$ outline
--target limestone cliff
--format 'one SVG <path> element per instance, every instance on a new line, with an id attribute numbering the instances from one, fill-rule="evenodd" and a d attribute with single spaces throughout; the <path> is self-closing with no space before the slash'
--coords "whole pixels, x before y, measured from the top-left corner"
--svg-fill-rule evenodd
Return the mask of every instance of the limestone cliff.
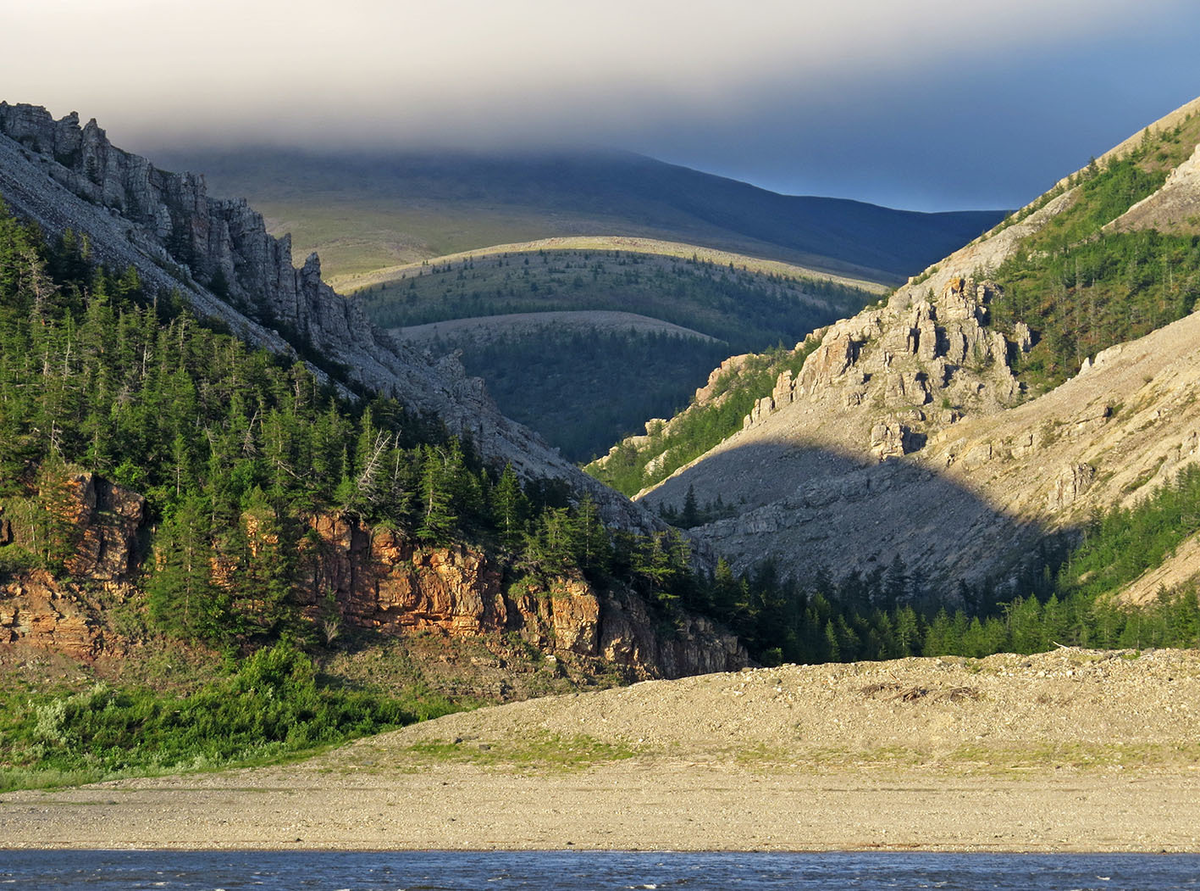
<path id="1" fill-rule="evenodd" d="M 578 471 L 531 431 L 503 417 L 485 394 L 481 380 L 468 378 L 454 358 L 435 362 L 422 353 L 397 344 L 369 323 L 355 302 L 343 299 L 321 281 L 320 261 L 315 254 L 294 268 L 289 237 L 277 239 L 267 234 L 262 217 L 244 201 L 209 198 L 203 176 L 162 172 L 147 160 L 115 147 L 93 119 L 81 127 L 75 112 L 57 121 L 44 108 L 0 102 L 0 199 L 56 236 L 70 229 L 86 237 L 92 256 L 117 271 L 133 266 L 150 289 L 164 294 L 177 291 L 202 315 L 221 320 L 246 341 L 278 353 L 316 361 L 318 371 L 337 368 L 350 382 L 394 396 L 412 409 L 437 415 L 454 433 L 471 435 L 484 455 L 498 463 L 511 463 L 522 477 L 563 479 L 575 490 L 589 490 L 609 521 L 629 528 L 660 528 L 647 512 Z"/>
<path id="2" fill-rule="evenodd" d="M 1013 359 L 1032 347 L 1032 332 L 1020 322 L 1004 334 L 989 325 L 989 307 L 999 292 L 989 275 L 1078 198 L 1078 178 L 1065 181 L 1029 209 L 900 287 L 887 302 L 813 334 L 817 342 L 797 376 L 781 375 L 771 395 L 760 400 L 741 431 L 652 490 L 654 501 L 680 506 L 690 486 L 701 503 L 720 495 L 726 504 L 745 504 L 741 514 L 691 531 L 742 570 L 770 555 L 788 573 L 825 570 L 836 576 L 887 565 L 897 556 L 930 580 L 1006 580 L 1046 532 L 1072 529 L 1092 510 L 1139 497 L 1187 461 L 1196 459 L 1200 416 L 1189 397 L 1200 374 L 1200 320 L 1192 316 L 1088 360 L 1079 376 L 1036 400 L 1024 391 L 1011 370 Z M 1196 202 L 1195 155 L 1160 190 L 1119 221 L 1126 228 L 1176 217 Z M 1200 110 L 1198 99 L 1150 129 L 1172 127 Z"/>

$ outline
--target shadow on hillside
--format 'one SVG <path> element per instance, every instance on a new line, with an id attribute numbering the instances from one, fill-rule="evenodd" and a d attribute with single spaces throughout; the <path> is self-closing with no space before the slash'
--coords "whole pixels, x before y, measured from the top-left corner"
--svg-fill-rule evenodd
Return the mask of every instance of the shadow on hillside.
<path id="1" fill-rule="evenodd" d="M 737 447 L 718 453 L 671 479 L 643 499 L 655 507 L 663 504 L 683 511 L 689 488 L 701 510 L 719 499 L 735 515 L 692 528 L 691 534 L 743 571 L 771 558 L 783 574 L 800 579 L 826 574 L 835 578 L 889 566 L 897 559 L 951 596 L 962 582 L 1018 592 L 1035 581 L 1076 530 L 1050 530 L 1041 523 L 1017 517 L 968 488 L 912 458 L 879 461 L 870 456 L 854 456 L 814 447 L 769 441 Z"/>

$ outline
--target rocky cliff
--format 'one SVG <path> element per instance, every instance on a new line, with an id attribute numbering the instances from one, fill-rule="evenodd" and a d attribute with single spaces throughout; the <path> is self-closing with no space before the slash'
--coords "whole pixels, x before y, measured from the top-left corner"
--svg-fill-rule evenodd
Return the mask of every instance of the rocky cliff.
<path id="1" fill-rule="evenodd" d="M 516 582 L 497 560 L 466 546 L 424 547 L 392 529 L 373 529 L 341 515 L 317 514 L 308 519 L 312 532 L 300 542 L 300 581 L 292 594 L 305 617 L 313 623 L 316 638 L 332 639 L 347 626 L 395 636 L 424 632 L 499 646 L 505 636 L 514 635 L 542 654 L 576 665 L 584 674 L 615 670 L 630 680 L 735 670 L 750 662 L 736 638 L 701 617 L 683 615 L 667 634 L 645 600 L 625 589 L 602 593 L 578 575 L 556 579 L 546 587 Z M 138 587 L 146 557 L 145 498 L 88 473 L 69 475 L 62 504 L 74 550 L 65 562 L 70 576 L 60 580 L 41 570 L 0 582 L 0 643 L 23 644 L 84 660 L 124 652 L 131 643 L 110 627 L 100 602 L 143 603 Z M 0 519 L 0 543 L 36 548 L 37 523 L 11 507 Z M 252 551 L 263 543 L 253 516 L 243 517 Z M 213 565 L 216 584 L 229 583 L 221 566 Z"/>
<path id="2" fill-rule="evenodd" d="M 989 325 L 989 308 L 999 290 L 989 276 L 1032 235 L 1050 224 L 1078 198 L 1078 178 L 1066 181 L 1013 220 L 958 251 L 896 291 L 887 302 L 813 334 L 817 342 L 798 376 L 781 375 L 772 395 L 761 400 L 741 431 L 655 488 L 652 500 L 680 506 L 690 486 L 702 502 L 720 495 L 726 504 L 745 504 L 742 514 L 691 531 L 743 570 L 769 555 L 791 574 L 825 570 L 836 576 L 887 565 L 897 557 L 930 580 L 1005 580 L 1046 532 L 1073 529 L 1093 510 L 1140 497 L 1197 455 L 1200 415 L 1192 404 L 1194 382 L 1200 377 L 1200 320 L 1190 317 L 1088 360 L 1078 377 L 1034 400 L 1011 372 L 1014 360 L 1032 347 L 1031 331 L 1021 322 L 1004 334 Z M 1170 175 L 1165 186 L 1118 222 L 1128 228 L 1174 220 L 1197 199 L 1194 159 Z M 1152 132 L 1173 126 L 1200 110 L 1199 99 L 1150 128 Z"/>
<path id="3" fill-rule="evenodd" d="M 322 282 L 319 258 L 311 254 L 299 268 L 293 266 L 290 239 L 268 236 L 261 216 L 244 201 L 209 198 L 203 176 L 162 172 L 147 160 L 115 147 L 93 119 L 82 126 L 75 112 L 57 121 L 44 108 L 0 102 L 0 199 L 56 236 L 71 230 L 86 236 L 92 255 L 118 272 L 132 266 L 153 291 L 182 293 L 199 314 L 219 319 L 249 342 L 278 353 L 316 360 L 317 370 L 339 368 L 349 381 L 394 396 L 412 409 L 437 415 L 454 433 L 471 435 L 488 459 L 511 464 L 524 479 L 549 478 L 565 480 L 573 489 L 590 491 L 610 522 L 637 529 L 660 528 L 647 512 L 578 471 L 532 432 L 500 415 L 477 379 L 467 378 L 457 360 L 433 361 L 422 353 L 395 343 L 368 322 L 356 303 L 341 298 Z"/>

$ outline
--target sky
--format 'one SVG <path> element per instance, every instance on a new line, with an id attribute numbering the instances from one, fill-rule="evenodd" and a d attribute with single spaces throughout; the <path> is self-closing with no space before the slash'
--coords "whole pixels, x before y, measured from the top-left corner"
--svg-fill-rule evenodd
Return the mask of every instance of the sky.
<path id="1" fill-rule="evenodd" d="M 1200 1 L 1184 0 L 638 0 L 259 0 L 0 0 L 0 99 L 44 105 L 58 117 L 72 110 L 97 119 L 117 145 L 152 156 L 155 148 L 277 144 L 326 150 L 431 147 L 526 148 L 580 146 L 626 149 L 791 194 L 830 195 L 919 210 L 1017 207 L 1151 121 L 1200 95 Z"/>

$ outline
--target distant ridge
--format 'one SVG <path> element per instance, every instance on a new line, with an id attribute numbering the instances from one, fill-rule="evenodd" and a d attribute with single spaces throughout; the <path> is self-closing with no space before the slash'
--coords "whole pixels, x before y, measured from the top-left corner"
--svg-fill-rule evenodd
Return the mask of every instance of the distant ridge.
<path id="1" fill-rule="evenodd" d="M 319 154 L 280 149 L 253 148 L 202 152 L 166 151 L 154 153 L 161 163 L 180 169 L 204 169 L 214 193 L 244 195 L 264 210 L 276 229 L 291 231 L 300 249 L 319 249 L 332 275 L 359 272 L 497 244 L 565 235 L 633 235 L 694 244 L 796 263 L 820 270 L 895 284 L 982 233 L 1003 218 L 1000 211 L 931 213 L 897 210 L 845 199 L 782 195 L 744 183 L 631 153 L 609 151 L 490 154 L 461 151 L 407 151 L 384 154 Z"/>
<path id="2" fill-rule="evenodd" d="M 322 281 L 320 258 L 310 253 L 301 267 L 293 267 L 291 239 L 271 237 L 261 217 L 245 200 L 209 197 L 203 176 L 173 174 L 113 145 L 94 119 L 83 125 L 74 111 L 56 121 L 44 107 L 0 101 L 0 199 L 15 213 L 38 224 L 52 238 L 70 231 L 87 235 L 90 256 L 113 269 L 135 268 L 146 288 L 164 296 L 176 291 L 199 315 L 217 319 L 247 343 L 287 357 L 315 359 L 345 377 L 334 381 L 394 397 L 413 411 L 437 416 L 453 433 L 469 435 L 485 458 L 500 465 L 509 463 L 525 478 L 553 478 L 590 493 L 612 521 L 635 527 L 655 522 L 646 512 L 587 477 L 532 432 L 501 415 L 476 379 L 469 379 L 457 361 L 436 361 L 398 345 L 372 325 L 355 302 L 343 299 Z"/>

